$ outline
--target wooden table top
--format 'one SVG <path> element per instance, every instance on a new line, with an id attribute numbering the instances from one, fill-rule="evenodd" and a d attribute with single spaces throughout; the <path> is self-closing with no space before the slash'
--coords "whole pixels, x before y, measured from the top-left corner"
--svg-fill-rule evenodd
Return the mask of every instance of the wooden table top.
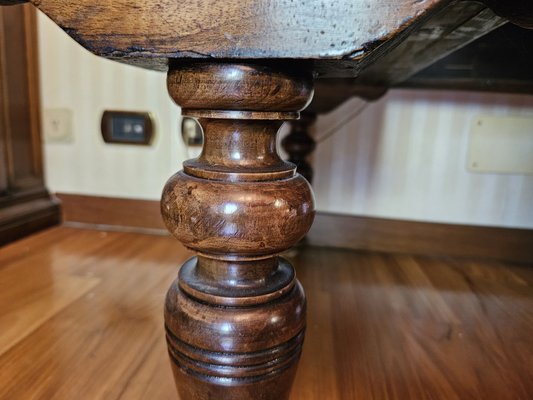
<path id="1" fill-rule="evenodd" d="M 309 0 L 193 0 L 185 2 L 177 2 L 173 0 L 104 0 L 97 3 L 91 0 L 79 0 L 66 2 L 61 0 L 40 0 L 32 2 L 82 45 L 96 54 L 107 57 L 184 58 L 263 59 L 267 58 L 338 59 L 360 59 L 411 25 L 418 23 L 449 4 L 452 0 L 339 0 L 335 1 Z"/>
<path id="2" fill-rule="evenodd" d="M 504 3 L 491 0 L 485 0 L 486 5 L 477 1 L 427 0 L 340 0 L 334 1 L 312 0 L 191 0 L 183 3 L 170 0 L 105 0 L 97 2 L 90 0 L 31 0 L 33 4 L 42 11 L 84 47 L 97 55 L 158 70 L 167 70 L 168 64 L 180 59 L 231 60 L 253 60 L 278 59 L 298 61 L 313 69 L 319 77 L 356 77 L 374 65 L 380 66 L 362 77 L 360 83 L 392 85 L 400 79 L 404 79 L 439 58 L 500 26 L 506 20 L 496 15 L 504 16 L 523 26 L 533 27 L 533 11 L 525 0 L 509 0 Z M 25 0 L 0 0 L 0 5 L 21 3 Z M 383 58 L 403 43 L 392 58 Z"/>
<path id="3" fill-rule="evenodd" d="M 96 55 L 150 69 L 165 71 L 174 63 L 190 60 L 251 62 L 282 62 L 297 69 L 314 71 L 316 96 L 308 111 L 316 113 L 327 113 L 351 97 L 357 96 L 370 100 L 380 97 L 387 89 L 404 81 L 445 56 L 503 25 L 509 20 L 524 27 L 533 28 L 533 9 L 527 0 L 494 1 L 408 0 L 345 0 L 339 1 L 307 0 L 193 0 L 185 2 L 166 0 L 106 0 L 96 3 L 91 0 L 32 0 L 33 5 L 46 14 L 78 43 Z M 0 6 L 29 2 L 24 0 L 0 0 Z"/>

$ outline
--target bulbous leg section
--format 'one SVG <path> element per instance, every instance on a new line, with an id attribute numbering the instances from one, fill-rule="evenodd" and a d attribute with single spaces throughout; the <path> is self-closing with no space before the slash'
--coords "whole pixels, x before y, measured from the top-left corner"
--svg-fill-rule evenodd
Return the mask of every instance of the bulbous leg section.
<path id="1" fill-rule="evenodd" d="M 204 148 L 199 158 L 184 163 L 184 170 L 171 177 L 164 188 L 161 205 L 162 216 L 170 232 L 197 255 L 185 263 L 167 295 L 165 307 L 165 324 L 169 353 L 178 391 L 182 400 L 257 400 L 280 400 L 288 398 L 304 340 L 306 303 L 304 293 L 292 266 L 278 254 L 291 247 L 307 233 L 314 216 L 314 198 L 308 182 L 295 172 L 295 166 L 280 159 L 276 150 L 276 134 L 283 119 L 297 118 L 299 110 L 308 104 L 313 93 L 309 75 L 254 65 L 233 65 L 198 63 L 195 67 L 190 64 L 175 67 L 169 74 L 169 91 L 187 115 L 199 117 L 204 131 Z"/>
<path id="2" fill-rule="evenodd" d="M 201 273 L 198 258 L 193 258 L 183 266 L 178 280 L 174 282 L 167 295 L 165 310 L 165 318 L 168 348 L 178 389 L 183 399 L 288 399 L 290 387 L 301 351 L 305 327 L 305 297 L 302 287 L 295 278 L 292 266 L 282 259 L 264 275 L 265 286 L 259 291 L 251 289 L 258 285 L 255 277 L 239 279 L 240 291 L 231 295 L 223 284 L 215 285 L 213 280 L 207 291 L 199 290 L 203 281 L 197 278 Z M 233 265 L 233 268 L 249 269 L 249 265 Z"/>
<path id="3" fill-rule="evenodd" d="M 304 236 L 311 226 L 314 218 L 314 200 L 310 186 L 302 176 L 297 174 L 285 179 L 274 181 L 240 182 L 216 181 L 190 176 L 182 171 L 170 178 L 163 192 L 161 212 L 168 229 L 185 246 L 198 252 L 210 254 L 222 258 L 263 257 L 267 254 L 279 253 L 292 246 Z"/>

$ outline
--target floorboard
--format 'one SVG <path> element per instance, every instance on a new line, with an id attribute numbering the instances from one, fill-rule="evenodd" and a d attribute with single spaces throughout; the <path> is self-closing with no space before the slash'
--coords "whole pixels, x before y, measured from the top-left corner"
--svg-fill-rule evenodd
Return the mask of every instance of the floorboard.
<path id="1" fill-rule="evenodd" d="M 533 266 L 307 247 L 292 253 L 291 257 L 308 296 L 308 325 L 305 345 L 291 400 L 414 399 L 533 399 Z M 172 238 L 163 236 L 56 227 L 0 249 L 0 400 L 50 399 L 60 400 L 111 399 L 177 399 L 167 356 L 163 332 L 162 310 L 165 292 L 177 273 L 177 266 L 191 255 Z"/>

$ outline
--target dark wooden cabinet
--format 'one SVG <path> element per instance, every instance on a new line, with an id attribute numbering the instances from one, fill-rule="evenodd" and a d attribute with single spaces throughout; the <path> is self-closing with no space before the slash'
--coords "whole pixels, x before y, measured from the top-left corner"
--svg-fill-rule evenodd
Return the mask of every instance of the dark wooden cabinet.
<path id="1" fill-rule="evenodd" d="M 57 201 L 52 199 L 45 187 L 43 178 L 39 92 L 38 62 L 36 40 L 36 19 L 35 10 L 29 6 L 0 7 L 0 244 L 4 244 L 35 231 L 59 222 L 59 209 Z"/>

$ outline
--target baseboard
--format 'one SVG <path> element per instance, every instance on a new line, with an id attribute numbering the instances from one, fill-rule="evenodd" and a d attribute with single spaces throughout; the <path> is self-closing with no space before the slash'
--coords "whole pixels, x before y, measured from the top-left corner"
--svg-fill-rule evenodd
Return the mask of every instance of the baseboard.
<path id="1" fill-rule="evenodd" d="M 318 213 L 313 226 L 307 237 L 307 242 L 311 245 L 375 251 L 469 258 L 477 258 L 515 262 L 533 263 L 533 230 L 433 223 Z M 65 194 L 56 194 L 62 203 L 63 219 L 66 222 L 82 223 L 92 225 L 107 225 L 148 230 L 160 233 L 166 231 L 160 216 L 159 201 L 137 200 Z"/>
<path id="2" fill-rule="evenodd" d="M 533 263 L 533 230 L 524 229 L 433 223 L 320 213 L 316 216 L 314 225 L 308 236 L 309 244 L 320 246 L 332 246 L 345 248 L 375 251 L 469 258 L 478 258 L 503 261 Z"/>
<path id="3" fill-rule="evenodd" d="M 62 204 L 62 213 L 63 221 L 68 222 L 84 223 L 94 225 L 106 225 L 155 230 L 166 230 L 165 226 L 161 218 L 159 202 L 155 201 L 93 196 L 58 193 L 56 195 L 60 200 Z"/>
<path id="4" fill-rule="evenodd" d="M 47 195 L 45 196 L 14 204 L 0 209 L 0 245 L 6 244 L 46 228 L 57 225 L 61 222 L 61 218 L 59 202 L 55 199 Z"/>

